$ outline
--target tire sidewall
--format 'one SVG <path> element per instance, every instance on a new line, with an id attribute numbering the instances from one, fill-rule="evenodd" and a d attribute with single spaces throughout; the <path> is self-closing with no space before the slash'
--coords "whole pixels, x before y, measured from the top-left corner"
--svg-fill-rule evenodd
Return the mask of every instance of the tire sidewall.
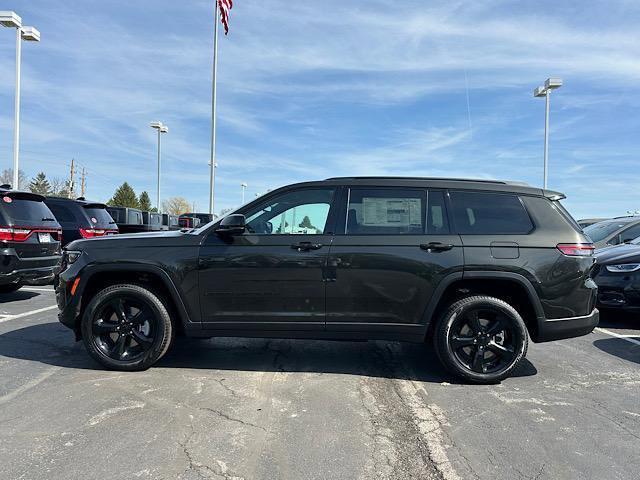
<path id="1" fill-rule="evenodd" d="M 528 335 L 525 323 L 519 314 L 511 305 L 497 298 L 485 296 L 473 296 L 456 301 L 442 316 L 437 326 L 434 340 L 438 357 L 446 368 L 452 373 L 473 383 L 497 383 L 510 376 L 525 356 L 528 348 Z M 459 362 L 450 348 L 449 341 L 451 330 L 456 320 L 467 311 L 475 308 L 482 308 L 499 310 L 508 317 L 514 330 L 517 352 L 516 357 L 506 369 L 492 373 L 480 373 L 472 371 Z"/>
<path id="2" fill-rule="evenodd" d="M 93 297 L 85 310 L 81 322 L 81 330 L 84 345 L 90 355 L 97 361 L 108 369 L 131 371 L 135 371 L 147 369 L 162 357 L 168 349 L 173 338 L 173 329 L 168 309 L 158 296 L 142 286 L 131 284 L 109 286 Z M 103 353 L 94 342 L 92 330 L 92 324 L 95 316 L 107 301 L 121 296 L 126 296 L 135 298 L 144 302 L 151 308 L 155 315 L 156 325 L 156 334 L 151 348 L 140 357 L 130 361 L 115 360 Z"/>

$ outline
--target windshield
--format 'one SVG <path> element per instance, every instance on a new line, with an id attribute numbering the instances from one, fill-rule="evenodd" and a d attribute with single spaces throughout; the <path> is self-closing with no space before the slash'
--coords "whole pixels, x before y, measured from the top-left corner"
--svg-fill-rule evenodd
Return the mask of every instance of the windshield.
<path id="1" fill-rule="evenodd" d="M 583 230 L 586 235 L 594 242 L 599 242 L 626 225 L 629 221 L 612 221 L 608 222 L 602 222 L 591 225 L 587 227 Z"/>

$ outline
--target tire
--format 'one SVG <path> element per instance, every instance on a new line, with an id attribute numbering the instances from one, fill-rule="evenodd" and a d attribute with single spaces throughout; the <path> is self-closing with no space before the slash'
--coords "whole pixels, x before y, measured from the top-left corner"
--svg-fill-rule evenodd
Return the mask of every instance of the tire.
<path id="1" fill-rule="evenodd" d="M 173 341 L 174 331 L 168 308 L 156 294 L 145 287 L 133 284 L 121 284 L 108 287 L 98 293 L 92 298 L 85 311 L 81 321 L 81 329 L 83 342 L 90 356 L 108 369 L 124 371 L 137 371 L 146 370 L 161 358 L 168 350 Z"/>
<path id="2" fill-rule="evenodd" d="M 19 283 L 15 284 L 12 284 L 0 285 L 0 294 L 5 293 L 12 293 L 19 290 L 23 285 Z"/>
<path id="3" fill-rule="evenodd" d="M 434 341 L 437 354 L 441 362 L 448 371 L 468 382 L 483 384 L 497 383 L 510 376 L 521 361 L 525 358 L 528 346 L 528 335 L 525 323 L 519 314 L 511 305 L 497 298 L 486 296 L 472 296 L 455 301 L 440 318 L 434 332 Z"/>

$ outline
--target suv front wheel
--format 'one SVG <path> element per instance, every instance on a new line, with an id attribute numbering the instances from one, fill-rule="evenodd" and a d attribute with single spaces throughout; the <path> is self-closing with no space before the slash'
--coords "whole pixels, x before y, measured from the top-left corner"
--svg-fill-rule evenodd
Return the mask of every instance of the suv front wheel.
<path id="1" fill-rule="evenodd" d="M 172 323 L 166 306 L 153 292 L 142 286 L 131 284 L 122 284 L 108 287 L 101 291 L 92 299 L 83 315 L 81 326 L 83 341 L 88 352 L 94 359 L 109 369 L 128 371 L 146 370 L 166 353 L 173 339 Z"/>
<path id="2" fill-rule="evenodd" d="M 448 308 L 437 324 L 434 338 L 437 354 L 443 364 L 450 372 L 471 382 L 488 384 L 498 382 L 508 377 L 526 355 L 528 343 L 527 329 L 522 318 L 512 306 L 497 298 L 486 296 L 471 296 L 457 301 Z"/>

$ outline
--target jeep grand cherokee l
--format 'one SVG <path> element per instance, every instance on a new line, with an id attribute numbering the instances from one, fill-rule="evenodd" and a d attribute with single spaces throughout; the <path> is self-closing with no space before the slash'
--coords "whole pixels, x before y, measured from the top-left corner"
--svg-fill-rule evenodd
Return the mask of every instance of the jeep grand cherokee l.
<path id="1" fill-rule="evenodd" d="M 0 190 L 0 293 L 12 292 L 26 284 L 37 285 L 50 284 L 54 277 L 54 270 L 61 258 L 61 249 L 62 231 L 53 214 L 45 204 L 43 196 L 32 193 L 12 190 L 3 186 Z"/>
<path id="2" fill-rule="evenodd" d="M 594 262 L 592 245 L 560 203 L 562 194 L 507 182 L 445 179 L 360 177 L 331 179 L 286 186 L 259 198 L 218 221 L 194 230 L 117 236 L 74 242 L 68 246 L 56 290 L 61 322 L 75 331 L 92 357 L 109 369 L 138 370 L 149 368 L 167 352 L 176 333 L 196 337 L 234 336 L 333 339 L 381 339 L 419 342 L 432 341 L 443 364 L 455 374 L 473 382 L 486 383 L 505 379 L 525 357 L 529 339 L 540 342 L 588 334 L 597 324 L 596 287 L 589 274 Z"/>

